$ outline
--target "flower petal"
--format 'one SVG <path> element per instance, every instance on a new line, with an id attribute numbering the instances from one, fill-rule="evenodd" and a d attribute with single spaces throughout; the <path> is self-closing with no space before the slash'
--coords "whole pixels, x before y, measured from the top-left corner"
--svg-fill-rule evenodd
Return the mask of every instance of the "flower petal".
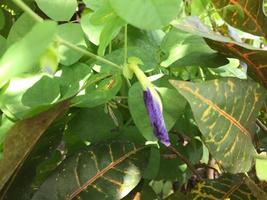
<path id="1" fill-rule="evenodd" d="M 154 134 L 159 140 L 162 143 L 166 146 L 170 146 L 170 143 L 168 134 L 163 116 L 163 115 L 161 111 L 159 102 L 154 98 L 150 90 L 148 88 L 145 92 L 144 90 L 144 100 L 145 104 L 150 120 L 151 126 L 152 124 Z"/>

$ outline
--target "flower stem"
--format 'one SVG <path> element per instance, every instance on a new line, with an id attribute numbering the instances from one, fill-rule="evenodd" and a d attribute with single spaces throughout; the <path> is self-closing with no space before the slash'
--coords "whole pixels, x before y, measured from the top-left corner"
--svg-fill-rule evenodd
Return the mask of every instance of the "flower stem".
<path id="1" fill-rule="evenodd" d="M 202 178 L 191 162 L 179 152 L 172 146 L 170 146 L 167 148 L 173 152 L 173 153 L 177 155 L 177 157 L 185 163 L 192 172 L 192 173 L 196 175 L 199 180 L 203 180 Z"/>
<path id="2" fill-rule="evenodd" d="M 122 70 L 121 66 L 118 65 L 106 59 L 88 51 L 73 44 L 57 36 L 57 38 L 61 44 L 67 46 L 67 47 L 83 54 L 89 57 L 99 61 L 101 62 L 117 68 Z M 38 15 L 26 4 L 21 0 L 13 0 L 13 2 L 30 16 L 37 22 L 43 22 L 44 20 Z"/>

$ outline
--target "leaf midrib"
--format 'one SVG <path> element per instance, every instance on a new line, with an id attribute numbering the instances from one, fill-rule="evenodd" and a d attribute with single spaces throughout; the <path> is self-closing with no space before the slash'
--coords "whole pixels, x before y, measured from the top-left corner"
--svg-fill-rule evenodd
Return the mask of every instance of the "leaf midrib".
<path id="1" fill-rule="evenodd" d="M 211 101 L 212 100 L 206 98 L 200 94 L 196 92 L 190 88 L 186 86 L 183 84 L 176 84 L 173 82 L 176 85 L 181 89 L 186 91 L 190 93 L 202 101 L 206 104 L 210 106 L 212 106 L 210 107 L 219 113 L 219 114 L 223 116 L 229 121 L 237 127 L 246 137 L 251 138 L 251 135 L 249 131 L 244 127 L 232 116 L 223 110 L 217 105 Z"/>
<path id="2" fill-rule="evenodd" d="M 91 178 L 80 187 L 71 193 L 67 199 L 67 200 L 71 200 L 76 197 L 76 196 L 82 192 L 87 189 L 88 185 L 89 186 L 100 177 L 104 175 L 106 173 L 111 169 L 122 162 L 126 159 L 130 157 L 131 155 L 135 154 L 139 151 L 145 148 L 147 146 L 143 146 L 135 149 L 129 152 L 115 161 L 112 162 L 107 166 L 101 170 L 96 173 L 96 175 Z"/>

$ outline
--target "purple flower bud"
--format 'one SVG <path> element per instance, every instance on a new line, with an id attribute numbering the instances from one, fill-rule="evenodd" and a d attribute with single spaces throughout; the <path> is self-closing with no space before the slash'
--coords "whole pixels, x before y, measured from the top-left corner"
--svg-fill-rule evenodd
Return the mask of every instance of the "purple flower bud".
<path id="1" fill-rule="evenodd" d="M 151 125 L 153 128 L 154 135 L 158 138 L 158 140 L 166 146 L 170 146 L 170 143 L 168 133 L 165 124 L 162 112 L 161 111 L 159 102 L 154 98 L 153 97 L 151 92 L 148 88 L 145 92 L 144 90 L 144 100 L 145 104 L 150 120 Z"/>

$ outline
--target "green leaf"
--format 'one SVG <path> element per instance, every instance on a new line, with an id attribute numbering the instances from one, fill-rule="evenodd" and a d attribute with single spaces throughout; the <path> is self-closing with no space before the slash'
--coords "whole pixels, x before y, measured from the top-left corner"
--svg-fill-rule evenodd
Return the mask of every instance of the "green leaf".
<path id="1" fill-rule="evenodd" d="M 43 0 L 35 0 L 38 6 L 47 16 L 56 21 L 68 21 L 74 14 L 78 5 L 76 0 L 67 0 L 69 1 L 61 0 L 55 0 L 51 1 Z"/>
<path id="2" fill-rule="evenodd" d="M 81 109 L 76 112 L 73 117 L 69 122 L 67 132 L 77 137 L 82 141 L 93 143 L 95 143 L 109 139 L 114 137 L 118 135 L 117 134 L 114 130 L 116 130 L 116 127 L 111 117 L 109 114 L 104 112 L 104 107 L 101 106 L 99 107 L 88 109 Z"/>
<path id="3" fill-rule="evenodd" d="M 256 199 L 253 195 L 253 194 L 249 189 L 244 182 L 244 178 L 242 175 L 238 175 L 226 174 L 215 180 L 206 180 L 199 183 L 196 186 L 191 192 L 192 197 L 190 198 L 193 199 L 207 200 L 222 199 L 228 199 L 228 198 L 232 200 L 244 199 L 249 200 L 256 200 Z"/>
<path id="4" fill-rule="evenodd" d="M 43 76 L 40 80 L 36 82 L 33 86 L 26 91 L 22 97 L 22 103 L 26 106 L 32 107 L 45 105 L 49 105 L 54 103 L 59 99 L 60 95 L 60 90 L 58 82 L 54 79 L 47 76 Z"/>
<path id="5" fill-rule="evenodd" d="M 253 47 L 244 43 L 236 42 L 229 38 L 218 34 L 212 31 L 207 27 L 200 22 L 200 20 L 194 17 L 189 17 L 184 20 L 177 22 L 173 23 L 174 26 L 179 29 L 193 34 L 198 35 L 207 39 L 208 44 L 214 49 L 224 54 L 229 57 L 233 57 L 241 60 L 245 62 L 248 66 L 249 71 L 253 77 L 258 80 L 267 88 L 267 71 L 266 69 L 267 63 L 266 61 L 267 51 L 263 49 Z"/>
<path id="6" fill-rule="evenodd" d="M 145 72 L 150 72 L 155 69 L 158 65 L 158 59 L 157 55 L 152 53 L 145 48 L 135 47 L 128 47 L 128 57 L 137 57 L 141 59 L 144 64 L 139 67 Z M 114 51 L 113 51 L 109 54 L 105 55 L 105 58 L 117 64 L 122 66 L 124 63 L 124 49 L 118 49 Z M 110 66 L 111 65 L 103 64 L 102 62 L 98 61 L 94 63 L 94 64 L 98 66 L 100 72 L 115 73 L 121 73 L 118 69 Z"/>
<path id="7" fill-rule="evenodd" d="M 8 180 L 11 178 L 15 171 L 19 169 L 21 165 L 25 160 L 36 143 L 41 136 L 44 132 L 50 125 L 68 106 L 68 102 L 64 102 L 51 109 L 35 117 L 21 121 L 15 124 L 12 128 L 8 133 L 6 138 L 4 142 L 4 146 L 3 157 L 0 161 L 0 191 L 4 187 Z"/>
<path id="8" fill-rule="evenodd" d="M 139 200 L 157 200 L 159 199 L 157 195 L 153 189 L 151 188 L 149 184 L 142 184 L 142 187 L 137 186 L 138 190 L 137 188 L 138 191 L 133 190 L 131 193 L 130 193 L 124 198 L 121 200 L 134 200 L 139 198 Z"/>
<path id="9" fill-rule="evenodd" d="M 256 173 L 258 178 L 263 181 L 267 181 L 267 170 L 266 172 L 267 166 L 267 159 L 264 159 L 256 158 Z"/>
<path id="10" fill-rule="evenodd" d="M 61 38 L 71 43 L 81 47 L 86 47 L 85 41 L 84 39 L 84 35 L 80 24 L 71 23 L 68 23 L 58 26 L 57 33 Z M 63 45 L 60 45 L 59 48 L 60 59 L 60 63 L 67 66 L 71 65 L 78 61 L 82 56 L 84 54 L 82 54 Z"/>
<path id="11" fill-rule="evenodd" d="M 175 18 L 178 13 L 180 7 L 181 1 L 179 0 L 168 0 L 168 3 L 164 0 L 145 0 L 147 1 L 139 0 L 126 1 L 124 0 L 109 0 L 111 6 L 119 17 L 123 19 L 128 23 L 139 28 L 144 29 L 156 29 L 161 28 L 166 25 Z"/>
<path id="12" fill-rule="evenodd" d="M 130 88 L 128 101 L 130 113 L 131 113 L 134 122 L 137 127 L 142 135 L 149 141 L 155 141 L 156 139 L 153 132 L 145 106 L 143 96 L 143 90 L 139 83 L 136 83 Z M 167 128 L 169 131 L 175 123 L 179 116 L 181 115 L 186 103 L 183 97 L 180 96 L 175 90 L 167 88 L 157 88 L 163 104 L 163 114 Z M 179 101 L 178 106 L 176 105 Z"/>
<path id="13" fill-rule="evenodd" d="M 138 146 L 133 143 L 112 142 L 112 143 L 101 144 L 95 145 L 75 155 L 63 162 L 56 172 L 51 175 L 44 183 L 31 200 L 41 200 L 39 199 L 48 200 L 55 200 L 80 198 L 96 200 L 103 199 L 120 199 L 127 195 L 138 183 L 141 179 L 142 171 L 146 166 L 146 159 L 148 155 L 147 147 L 142 146 Z"/>
<path id="14" fill-rule="evenodd" d="M 95 35 L 98 37 L 99 43 L 98 54 L 102 56 L 105 54 L 106 47 L 109 45 L 112 40 L 113 39 L 117 36 L 120 31 L 121 27 L 126 24 L 125 23 L 121 18 L 116 15 L 110 6 L 108 2 L 106 4 L 95 12 L 90 16 L 90 21 L 88 25 L 92 27 L 91 31 L 95 29 L 98 31 L 102 31 L 96 33 L 101 35 Z"/>
<path id="15" fill-rule="evenodd" d="M 75 95 L 84 87 L 87 82 L 88 78 L 91 76 L 92 72 L 91 67 L 83 63 L 76 63 L 70 66 L 64 66 L 56 75 L 55 79 L 56 78 L 60 86 L 60 93 L 61 95 L 60 100 L 64 100 L 71 97 Z M 57 75 L 60 74 L 59 78 Z"/>
<path id="16" fill-rule="evenodd" d="M 195 16 L 198 16 L 202 14 L 206 14 L 206 10 L 207 11 L 210 0 L 192 0 L 191 5 L 191 14 Z"/>
<path id="17" fill-rule="evenodd" d="M 256 118 L 266 96 L 264 95 L 265 91 L 260 85 L 254 82 L 230 78 L 224 78 L 220 79 L 199 83 L 194 83 L 179 81 L 170 81 L 173 85 L 188 101 L 191 107 L 197 124 L 204 138 L 204 141 L 210 152 L 219 163 L 224 166 L 226 170 L 232 173 L 243 172 L 249 171 L 252 165 L 256 151 L 253 145 L 252 140 L 255 130 L 255 124 Z"/>
<path id="18" fill-rule="evenodd" d="M 16 21 L 13 25 L 11 29 L 10 30 L 7 40 L 8 46 L 9 46 L 16 42 L 20 40 L 32 29 L 36 22 L 35 21 L 35 20 L 30 17 L 27 13 L 23 13 Z"/>
<path id="19" fill-rule="evenodd" d="M 11 78 L 20 75 L 25 72 L 28 72 L 33 69 L 38 62 L 40 58 L 50 44 L 54 38 L 56 27 L 56 22 L 46 21 L 41 23 L 36 24 L 33 28 L 24 38 L 10 46 L 2 57 L 0 61 L 0 88 Z M 15 55 L 15 60 L 14 58 Z"/>
<path id="20" fill-rule="evenodd" d="M 35 76 L 28 77 L 22 78 L 16 78 L 11 80 L 6 88 L 3 89 L 0 93 L 0 107 L 3 113 L 8 117 L 14 120 L 23 119 L 30 116 L 36 112 L 41 112 L 30 108 L 29 107 L 22 104 L 22 98 L 23 94 L 41 78 L 41 75 L 37 75 Z"/>
<path id="21" fill-rule="evenodd" d="M 104 26 L 102 25 L 96 25 L 91 22 L 92 14 L 93 13 L 86 13 L 88 14 L 84 14 L 81 19 L 81 26 L 85 34 L 89 40 L 91 42 L 96 45 L 99 45 L 100 41 L 100 36 Z"/>
<path id="22" fill-rule="evenodd" d="M 234 1 L 228 0 L 224 1 L 216 0 L 212 0 L 212 1 L 217 9 L 219 10 L 221 15 L 225 21 L 234 27 L 235 27 L 246 32 L 256 35 L 267 37 L 267 18 L 264 12 L 263 4 L 264 0 L 238 0 Z"/>
<path id="23" fill-rule="evenodd" d="M 87 7 L 93 10 L 97 10 L 102 7 L 106 4 L 107 4 L 108 1 L 106 0 L 83 0 L 83 1 Z"/>
<path id="24" fill-rule="evenodd" d="M 202 37 L 181 31 L 182 30 L 173 29 L 168 33 L 167 33 L 162 42 L 161 47 L 162 51 L 168 56 L 167 59 L 161 62 L 161 66 L 167 67 L 171 65 L 175 67 L 186 66 L 186 65 L 191 66 L 194 64 L 197 66 L 201 66 L 208 67 L 204 65 L 207 63 L 212 67 L 223 65 L 227 63 L 227 59 L 221 57 L 213 50 L 207 45 L 205 41 Z"/>
<path id="25" fill-rule="evenodd" d="M 100 44 L 98 50 L 98 54 L 102 56 L 105 54 L 105 50 L 106 48 L 112 40 L 113 39 L 117 36 L 120 30 L 125 23 L 122 19 L 115 15 L 109 18 L 104 26 L 100 36 Z"/>
<path id="26" fill-rule="evenodd" d="M 0 35 L 0 57 L 3 55 L 5 51 L 7 46 L 7 42 L 5 38 L 4 37 Z"/>
<path id="27" fill-rule="evenodd" d="M 4 28 L 5 24 L 5 16 L 2 8 L 0 8 L 0 30 Z"/>
<path id="28" fill-rule="evenodd" d="M 181 185 L 185 183 L 191 176 L 191 173 L 186 164 L 182 161 L 174 154 L 169 149 L 165 148 L 161 148 L 160 151 L 161 151 L 160 166 L 159 171 L 157 175 L 156 180 L 163 180 L 178 181 Z M 190 159 L 191 164 L 195 164 L 199 163 L 203 153 L 202 147 L 202 143 L 198 140 L 197 139 L 193 139 L 189 140 L 187 144 L 184 146 L 181 141 L 180 143 L 178 135 L 170 134 L 169 133 L 171 141 L 173 147 L 182 155 L 186 158 Z M 171 169 L 173 170 L 168 170 Z"/>
<path id="29" fill-rule="evenodd" d="M 116 95 L 120 89 L 122 84 L 122 79 L 120 75 L 117 75 L 103 80 L 98 83 L 94 84 L 90 87 L 88 87 L 74 98 L 72 101 L 72 105 L 76 106 L 77 107 L 84 107 L 91 108 L 106 103 L 116 96 Z"/>

